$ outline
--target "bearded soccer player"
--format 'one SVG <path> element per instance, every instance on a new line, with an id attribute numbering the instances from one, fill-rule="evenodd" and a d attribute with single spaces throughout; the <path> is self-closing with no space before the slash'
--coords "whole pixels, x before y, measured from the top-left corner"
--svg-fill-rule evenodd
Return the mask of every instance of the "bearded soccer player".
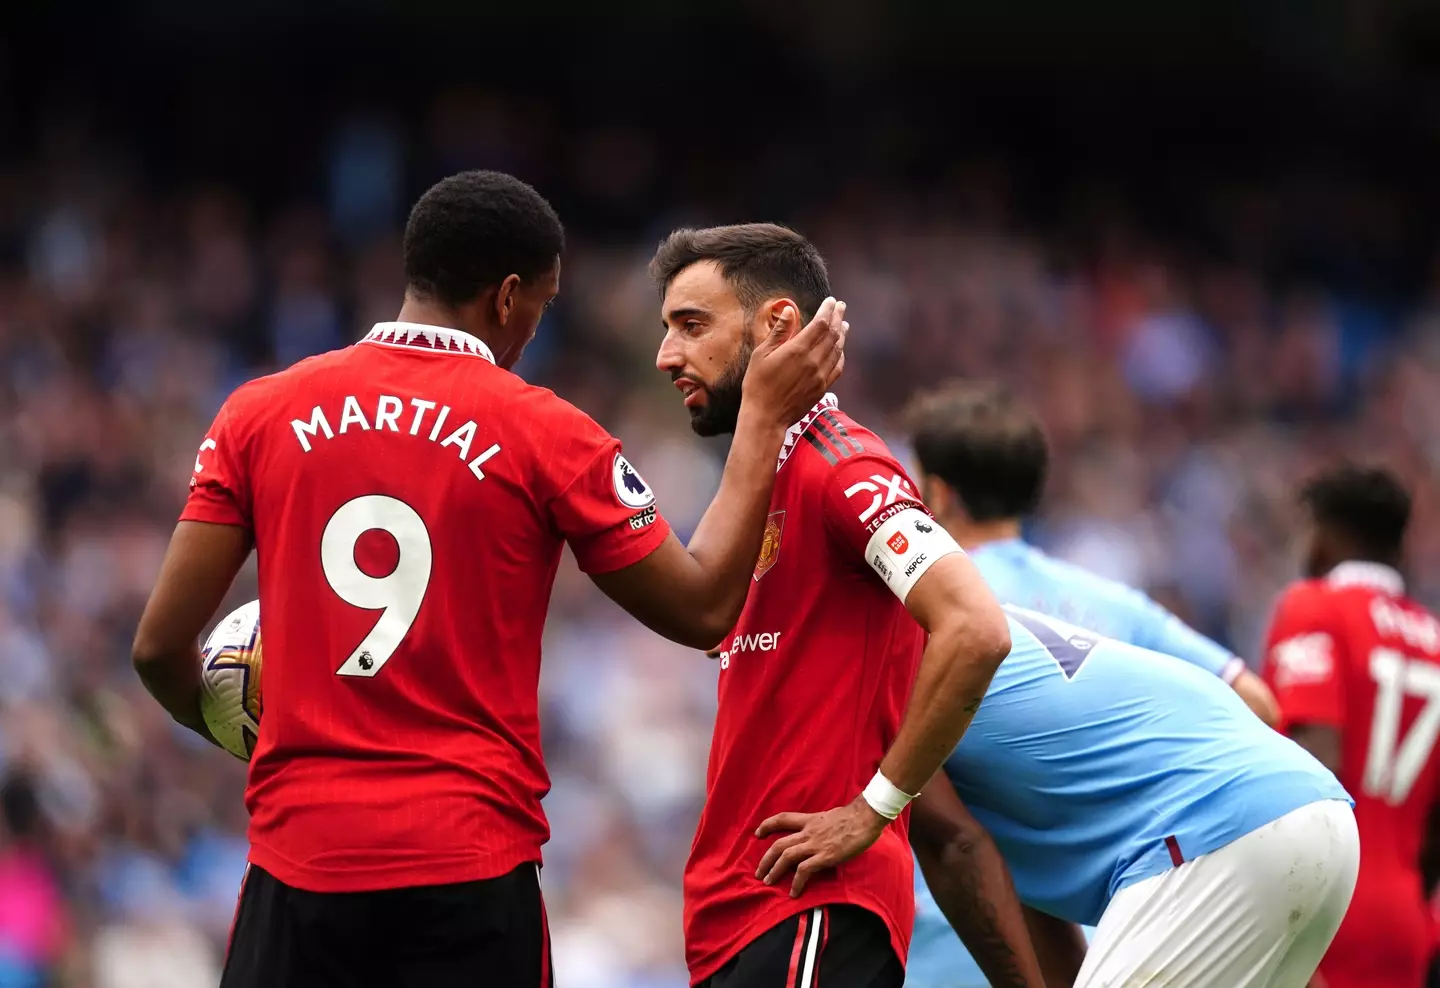
<path id="1" fill-rule="evenodd" d="M 1362 854 L 1353 905 L 1318 970 L 1327 988 L 1410 988 L 1421 985 L 1435 937 L 1426 899 L 1435 882 L 1437 775 L 1436 741 L 1440 728 L 1440 622 L 1406 594 L 1401 571 L 1402 545 L 1410 511 L 1410 495 L 1389 471 L 1346 464 L 1323 471 L 1305 485 L 1300 496 L 1309 516 L 1305 564 L 1310 578 L 1288 587 L 1278 603 L 1268 635 L 1266 673 L 1280 701 L 1284 730 L 1334 771 L 1354 797 Z"/>
<path id="2" fill-rule="evenodd" d="M 711 647 L 734 624 L 749 588 L 786 427 L 824 393 L 843 365 L 843 306 L 828 298 L 803 330 L 793 310 L 770 324 L 742 383 L 746 404 L 719 492 L 686 550 L 658 514 L 653 495 L 610 435 L 578 409 L 510 372 L 557 290 L 563 229 L 551 206 L 523 181 L 495 172 L 468 172 L 443 180 L 418 200 L 404 234 L 406 294 L 397 322 L 377 324 L 360 342 L 241 386 L 226 402 L 199 450 L 188 500 L 136 636 L 133 659 L 146 685 L 178 722 L 202 733 L 197 642 L 253 547 L 258 556 L 264 645 L 264 713 L 248 777 L 251 854 L 222 983 L 225 988 L 304 988 L 379 984 L 403 986 L 542 985 L 550 983 L 546 928 L 537 872 L 548 830 L 540 802 L 549 785 L 541 755 L 537 692 L 542 626 L 564 543 L 600 588 L 651 629 L 692 647 Z"/>
<path id="3" fill-rule="evenodd" d="M 709 764 L 706 801 L 684 877 L 686 949 L 692 982 L 714 988 L 886 988 L 900 985 L 915 910 L 905 807 L 957 742 L 1011 642 L 1005 617 L 969 560 L 924 508 L 908 475 L 875 434 L 851 420 L 828 394 L 792 424 L 778 458 L 765 538 L 744 611 L 719 650 L 719 707 Z M 674 232 L 661 244 L 650 267 L 662 292 L 665 334 L 656 363 L 680 388 L 697 434 L 734 432 L 750 410 L 741 382 L 773 327 L 814 313 L 830 291 L 825 263 L 816 249 L 797 233 L 768 223 Z"/>

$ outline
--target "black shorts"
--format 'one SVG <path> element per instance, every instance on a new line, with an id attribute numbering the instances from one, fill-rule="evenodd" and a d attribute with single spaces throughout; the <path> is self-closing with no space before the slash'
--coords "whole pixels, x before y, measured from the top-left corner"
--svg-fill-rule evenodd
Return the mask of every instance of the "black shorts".
<path id="1" fill-rule="evenodd" d="M 868 910 L 850 904 L 814 908 L 783 921 L 745 947 L 714 975 L 700 984 L 699 988 L 902 988 L 905 970 L 894 950 L 888 929 L 880 918 Z"/>
<path id="2" fill-rule="evenodd" d="M 357 893 L 315 893 L 293 889 L 252 864 L 243 885 L 220 988 L 471 988 L 480 985 L 551 988 L 552 980 L 547 926 L 535 864 L 526 864 L 503 876 L 483 881 Z"/>

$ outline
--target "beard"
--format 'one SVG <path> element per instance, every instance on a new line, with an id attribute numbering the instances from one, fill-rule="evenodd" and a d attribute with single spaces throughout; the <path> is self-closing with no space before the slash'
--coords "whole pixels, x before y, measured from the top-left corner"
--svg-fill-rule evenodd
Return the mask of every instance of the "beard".
<path id="1" fill-rule="evenodd" d="M 703 385 L 707 399 L 702 406 L 690 409 L 692 430 L 699 436 L 710 437 L 732 433 L 736 430 L 743 392 L 743 382 L 754 348 L 754 343 L 747 338 L 742 340 L 735 357 L 711 385 Z"/>

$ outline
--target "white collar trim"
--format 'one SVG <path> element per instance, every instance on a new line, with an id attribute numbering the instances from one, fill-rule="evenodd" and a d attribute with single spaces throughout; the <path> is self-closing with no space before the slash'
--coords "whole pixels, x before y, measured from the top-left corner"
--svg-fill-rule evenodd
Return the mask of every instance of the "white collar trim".
<path id="1" fill-rule="evenodd" d="M 1404 594 L 1406 584 L 1401 574 L 1392 567 L 1380 563 L 1365 561 L 1348 561 L 1335 566 L 1326 577 L 1327 581 L 1332 584 L 1342 586 L 1367 586 L 1394 595 Z"/>
<path id="2" fill-rule="evenodd" d="M 433 350 L 441 352 L 464 353 L 478 356 L 493 364 L 495 359 L 491 350 L 483 341 L 458 329 L 405 322 L 382 322 L 375 325 L 365 336 L 363 342 L 392 346 Z"/>
<path id="3" fill-rule="evenodd" d="M 814 421 L 824 411 L 838 407 L 838 400 L 833 393 L 826 393 L 815 406 L 787 430 L 777 462 L 777 472 L 783 466 L 798 443 Z"/>

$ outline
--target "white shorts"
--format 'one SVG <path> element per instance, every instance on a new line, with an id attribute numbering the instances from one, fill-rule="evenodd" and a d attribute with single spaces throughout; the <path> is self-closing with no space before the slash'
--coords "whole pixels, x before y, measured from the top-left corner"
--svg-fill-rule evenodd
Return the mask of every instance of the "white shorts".
<path id="1" fill-rule="evenodd" d="M 1337 931 L 1349 905 L 1358 872 L 1360 845 L 1353 812 L 1344 801 L 1326 800 L 1301 807 L 1217 850 L 1125 888 L 1114 896 L 1101 920 L 1073 988 L 1304 988 Z"/>

